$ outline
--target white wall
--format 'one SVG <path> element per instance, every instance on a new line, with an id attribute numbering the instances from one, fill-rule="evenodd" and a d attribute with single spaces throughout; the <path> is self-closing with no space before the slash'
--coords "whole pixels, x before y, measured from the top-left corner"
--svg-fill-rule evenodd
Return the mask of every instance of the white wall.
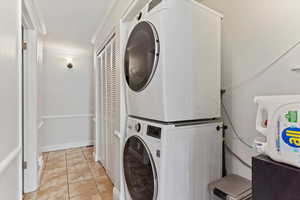
<path id="1" fill-rule="evenodd" d="M 227 92 L 224 97 L 224 102 L 232 119 L 234 125 L 238 132 L 248 143 L 252 144 L 254 139 L 257 135 L 255 128 L 256 105 L 253 102 L 254 96 L 262 95 L 293 94 L 299 94 L 300 90 L 300 75 L 289 70 L 300 66 L 300 46 L 299 46 L 282 59 L 273 67 L 257 78 L 241 86 L 236 88 L 239 83 L 252 77 L 258 72 L 271 63 L 298 41 L 300 41 L 300 27 L 299 23 L 300 19 L 300 2 L 296 0 L 280 0 L 276 1 L 268 0 L 257 0 L 247 1 L 229 0 L 225 1 L 213 0 L 207 0 L 202 2 L 224 14 L 223 27 L 223 59 L 222 63 L 223 73 L 223 88 L 227 88 Z M 246 161 L 251 164 L 251 156 L 255 153 L 243 145 L 232 135 L 232 131 L 228 130 L 227 140 L 233 150 L 238 154 Z M 250 178 L 252 172 L 233 158 L 229 156 L 227 161 L 229 171 L 237 173 Z M 234 89 L 228 89 L 234 85 Z"/>
<path id="2" fill-rule="evenodd" d="M 21 179 L 19 167 L 20 165 L 20 158 L 21 142 L 19 125 L 20 121 L 19 114 L 19 83 L 20 61 L 21 61 L 20 57 L 21 29 L 21 0 L 13 0 L 1 2 L 0 11 L 0 23 L 2 28 L 0 28 L 0 105 L 0 135 L 1 139 L 0 146 L 0 195 L 1 199 L 18 200 L 20 199 L 21 189 L 20 185 Z"/>
<path id="3" fill-rule="evenodd" d="M 91 114 L 93 110 L 92 97 L 92 71 L 93 65 L 92 48 L 89 46 L 80 46 L 78 47 L 65 45 L 51 41 L 46 41 L 45 44 L 44 59 L 44 63 L 42 75 L 42 88 L 44 100 L 44 122 L 45 122 L 41 138 L 41 149 L 45 151 L 91 144 L 94 140 L 94 136 L 92 118 Z M 73 58 L 74 69 L 68 69 L 66 66 L 67 63 L 66 58 Z"/>
<path id="4" fill-rule="evenodd" d="M 99 46 L 103 45 L 103 44 L 107 38 L 111 33 L 114 28 L 119 28 L 119 26 L 120 20 L 123 14 L 125 14 L 126 9 L 127 9 L 132 1 L 133 0 L 116 0 L 116 2 L 110 13 L 108 13 L 107 17 L 104 24 L 102 24 L 101 31 L 100 31 L 95 39 L 95 44 L 96 48 Z"/>
<path id="5" fill-rule="evenodd" d="M 37 62 L 38 66 L 37 73 L 37 95 L 38 107 L 37 109 L 38 125 L 41 126 L 43 122 L 43 119 L 42 119 L 44 111 L 44 101 L 45 97 L 43 95 L 43 77 L 44 59 L 44 36 L 40 36 L 38 37 L 37 52 Z"/>
<path id="6" fill-rule="evenodd" d="M 37 50 L 37 65 L 38 63 L 37 75 L 36 79 L 37 83 L 36 87 L 37 91 L 37 131 L 38 137 L 37 135 L 39 160 L 41 158 L 43 159 L 41 150 L 40 145 L 41 147 L 42 136 L 44 127 L 44 123 L 43 116 L 45 108 L 45 98 L 43 94 L 43 82 L 44 84 L 43 79 L 44 59 L 44 36 L 40 36 L 38 37 Z M 43 166 L 39 166 L 41 171 Z M 38 163 L 42 165 L 44 163 Z"/>

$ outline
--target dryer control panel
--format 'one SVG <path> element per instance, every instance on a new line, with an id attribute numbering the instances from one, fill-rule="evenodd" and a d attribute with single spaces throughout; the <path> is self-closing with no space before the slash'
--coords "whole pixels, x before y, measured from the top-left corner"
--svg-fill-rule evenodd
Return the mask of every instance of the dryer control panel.
<path id="1" fill-rule="evenodd" d="M 149 125 L 148 124 L 147 131 L 147 135 L 151 137 L 158 138 L 156 139 L 161 139 L 161 129 L 160 127 L 156 127 Z"/>

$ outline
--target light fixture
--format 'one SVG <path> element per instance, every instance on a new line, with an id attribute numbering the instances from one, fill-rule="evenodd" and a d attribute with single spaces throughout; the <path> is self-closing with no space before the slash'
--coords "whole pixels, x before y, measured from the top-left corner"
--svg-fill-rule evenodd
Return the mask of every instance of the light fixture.
<path id="1" fill-rule="evenodd" d="M 66 58 L 67 64 L 67 68 L 72 69 L 73 67 L 72 60 L 74 59 L 70 58 Z"/>

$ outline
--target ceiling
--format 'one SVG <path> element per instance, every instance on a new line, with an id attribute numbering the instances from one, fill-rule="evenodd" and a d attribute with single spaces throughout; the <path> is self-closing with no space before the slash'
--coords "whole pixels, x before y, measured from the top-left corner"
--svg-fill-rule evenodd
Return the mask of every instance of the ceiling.
<path id="1" fill-rule="evenodd" d="M 98 27 L 105 19 L 104 19 L 113 1 L 111 0 L 35 0 L 35 2 L 39 8 L 42 16 L 44 19 L 47 30 L 47 40 L 54 41 L 57 43 L 60 43 L 74 45 L 86 45 L 90 44 L 93 35 L 96 31 Z"/>

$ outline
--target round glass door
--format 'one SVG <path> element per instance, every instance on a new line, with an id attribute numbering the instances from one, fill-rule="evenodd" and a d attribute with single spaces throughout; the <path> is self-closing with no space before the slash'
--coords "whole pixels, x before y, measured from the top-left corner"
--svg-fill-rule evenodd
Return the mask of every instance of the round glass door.
<path id="1" fill-rule="evenodd" d="M 157 176 L 154 162 L 151 155 L 149 150 L 143 141 L 139 137 L 133 136 L 127 140 L 126 144 L 125 144 L 123 161 L 124 163 L 124 173 L 126 184 L 132 200 L 155 200 L 157 195 Z"/>
<path id="2" fill-rule="evenodd" d="M 143 21 L 137 24 L 131 33 L 126 47 L 125 54 L 124 67 L 126 79 L 128 86 L 134 91 L 138 92 L 146 88 L 150 82 L 155 72 L 157 65 L 159 57 L 159 39 L 156 31 L 154 27 L 151 23 Z"/>

